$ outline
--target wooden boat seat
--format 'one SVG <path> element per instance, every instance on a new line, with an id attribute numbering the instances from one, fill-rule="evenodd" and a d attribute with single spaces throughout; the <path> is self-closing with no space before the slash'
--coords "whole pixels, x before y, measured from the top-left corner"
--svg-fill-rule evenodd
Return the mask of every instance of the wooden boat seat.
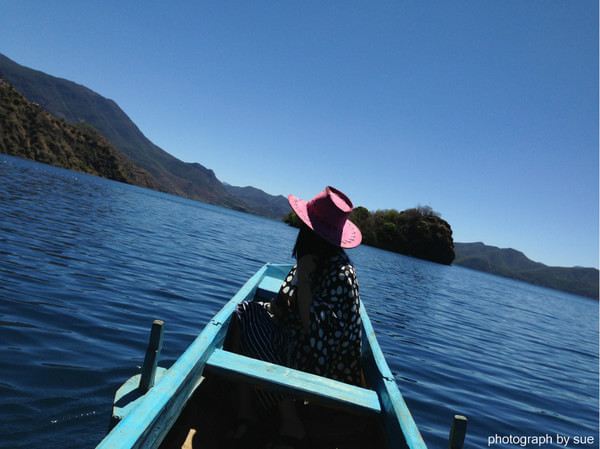
<path id="1" fill-rule="evenodd" d="M 206 362 L 206 371 L 228 377 L 232 377 L 237 380 L 242 380 L 261 387 L 298 395 L 303 398 L 325 405 L 371 413 L 381 413 L 381 408 L 378 396 L 375 391 L 359 387 L 279 365 L 265 362 L 220 349 L 215 349 Z"/>
<path id="2" fill-rule="evenodd" d="M 264 276 L 257 287 L 255 298 L 260 300 L 267 301 L 271 300 L 276 296 L 283 281 L 279 278 L 270 276 Z"/>

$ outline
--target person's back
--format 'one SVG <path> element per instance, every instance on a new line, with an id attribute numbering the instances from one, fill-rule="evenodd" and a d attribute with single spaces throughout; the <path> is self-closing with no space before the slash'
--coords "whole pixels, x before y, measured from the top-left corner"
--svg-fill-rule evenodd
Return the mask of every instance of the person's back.
<path id="1" fill-rule="evenodd" d="M 297 287 L 298 279 L 296 265 L 289 273 L 281 287 L 276 302 L 284 308 L 285 312 L 281 314 L 281 322 L 288 333 L 289 352 L 288 357 L 288 366 L 348 383 L 360 385 L 361 330 L 359 288 L 354 268 L 343 250 L 335 254 L 315 263 L 315 268 L 312 274 L 311 285 L 310 323 L 308 329 L 304 329 L 300 317 L 297 302 Z"/>
<path id="2" fill-rule="evenodd" d="M 290 194 L 288 201 L 302 224 L 293 251 L 297 263 L 286 277 L 275 300 L 267 303 L 252 301 L 239 304 L 236 311 L 235 327 L 237 337 L 232 339 L 231 348 L 250 357 L 298 369 L 344 382 L 359 385 L 361 378 L 360 360 L 361 350 L 361 331 L 359 290 L 355 272 L 344 250 L 358 246 L 362 239 L 360 229 L 348 219 L 353 207 L 348 197 L 332 186 L 327 188 L 308 202 Z M 280 416 L 279 439 L 286 446 L 306 445 L 306 432 L 291 398 L 258 391 L 257 396 L 264 410 L 277 408 Z M 241 448 L 244 440 L 251 434 L 251 422 L 256 419 L 251 407 L 248 388 L 239 385 L 238 425 L 230 440 Z"/>

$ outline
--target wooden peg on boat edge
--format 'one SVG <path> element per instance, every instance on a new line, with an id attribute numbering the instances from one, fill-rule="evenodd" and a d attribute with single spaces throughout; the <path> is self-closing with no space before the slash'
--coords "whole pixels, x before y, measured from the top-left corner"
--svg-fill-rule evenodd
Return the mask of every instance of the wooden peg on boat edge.
<path id="1" fill-rule="evenodd" d="M 152 325 L 148 347 L 146 352 L 142 369 L 139 387 L 144 393 L 154 386 L 155 377 L 158 360 L 162 346 L 164 321 L 160 320 L 154 320 Z"/>
<path id="2" fill-rule="evenodd" d="M 462 449 L 464 444 L 464 440 L 466 435 L 467 423 L 467 417 L 460 415 L 454 415 L 453 421 L 451 426 L 449 440 L 450 442 L 449 449 Z"/>

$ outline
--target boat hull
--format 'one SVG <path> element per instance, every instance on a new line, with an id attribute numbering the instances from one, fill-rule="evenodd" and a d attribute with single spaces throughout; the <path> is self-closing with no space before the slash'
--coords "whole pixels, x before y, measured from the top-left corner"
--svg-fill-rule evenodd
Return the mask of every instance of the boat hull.
<path id="1" fill-rule="evenodd" d="M 202 332 L 171 368 L 161 373 L 161 378 L 151 390 L 135 399 L 135 404 L 126 405 L 127 412 L 97 448 L 167 448 L 176 447 L 223 448 L 235 422 L 237 400 L 235 394 L 237 383 L 244 382 L 254 387 L 297 397 L 300 411 L 312 442 L 312 447 L 321 448 L 387 447 L 394 448 L 427 449 L 382 353 L 366 310 L 362 304 L 360 310 L 363 329 L 363 351 L 362 362 L 366 384 L 364 388 L 358 387 L 289 368 L 252 359 L 225 350 L 224 345 L 231 320 L 236 307 L 241 301 L 268 300 L 275 296 L 284 278 L 290 270 L 290 265 L 267 264 L 260 269 L 213 318 Z M 260 416 L 261 428 L 259 434 L 267 440 L 277 428 L 277 416 Z"/>

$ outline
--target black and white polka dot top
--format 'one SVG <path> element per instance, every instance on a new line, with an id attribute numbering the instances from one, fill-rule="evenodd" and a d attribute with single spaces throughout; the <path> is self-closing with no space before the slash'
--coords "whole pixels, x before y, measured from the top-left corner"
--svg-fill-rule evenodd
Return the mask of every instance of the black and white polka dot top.
<path id="1" fill-rule="evenodd" d="M 360 304 L 358 284 L 354 268 L 345 254 L 341 253 L 327 260 L 316 269 L 312 281 L 311 290 L 313 298 L 310 310 L 310 325 L 308 333 L 303 332 L 296 300 L 296 265 L 292 268 L 282 285 L 276 300 L 284 312 L 281 321 L 288 334 L 289 349 L 288 358 L 291 367 L 356 385 L 360 384 L 361 375 L 360 364 L 362 326 L 359 311 Z"/>

